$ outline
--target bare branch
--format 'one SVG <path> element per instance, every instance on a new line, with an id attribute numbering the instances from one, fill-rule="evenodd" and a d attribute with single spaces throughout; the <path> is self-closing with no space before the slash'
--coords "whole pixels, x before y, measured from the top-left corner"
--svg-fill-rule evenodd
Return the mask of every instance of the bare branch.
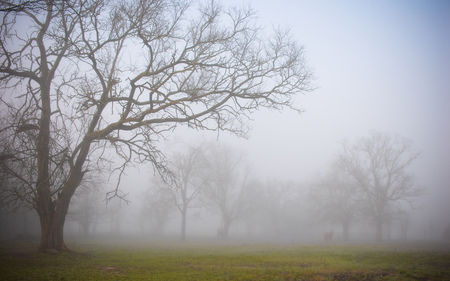
<path id="1" fill-rule="evenodd" d="M 419 157 L 420 153 L 414 151 L 410 140 L 377 132 L 374 132 L 370 137 L 361 139 L 353 145 L 346 142 L 342 143 L 342 151 L 339 157 L 340 164 L 350 176 L 351 175 L 358 184 L 359 188 L 364 195 L 363 199 L 368 209 L 374 220 L 377 230 L 376 236 L 377 240 L 381 240 L 381 227 L 383 220 L 388 214 L 392 210 L 402 202 L 406 202 L 412 206 L 415 199 L 423 194 L 424 189 L 416 185 L 413 177 L 409 174 L 407 170 L 413 162 Z"/>

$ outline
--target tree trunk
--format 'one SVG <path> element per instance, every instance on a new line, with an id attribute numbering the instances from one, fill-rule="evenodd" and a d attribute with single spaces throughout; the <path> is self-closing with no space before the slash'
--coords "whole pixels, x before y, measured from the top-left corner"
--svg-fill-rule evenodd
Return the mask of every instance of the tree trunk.
<path id="1" fill-rule="evenodd" d="M 89 235 L 90 222 L 87 220 L 83 222 L 82 223 L 83 237 L 87 238 Z"/>
<path id="2" fill-rule="evenodd" d="M 343 233 L 343 241 L 348 241 L 349 239 L 349 229 L 350 223 L 348 222 L 344 222 L 342 223 Z"/>
<path id="3" fill-rule="evenodd" d="M 376 218 L 375 221 L 375 241 L 377 242 L 381 242 L 382 240 L 382 219 L 380 218 Z"/>
<path id="4" fill-rule="evenodd" d="M 221 238 L 225 240 L 227 240 L 229 236 L 229 229 L 231 222 L 230 220 L 224 220 L 222 231 L 222 236 Z"/>
<path id="5" fill-rule="evenodd" d="M 41 241 L 38 250 L 39 252 L 43 252 L 47 249 L 53 249 L 59 251 L 69 250 L 66 246 L 64 240 L 64 226 L 67 213 L 68 213 L 70 201 L 83 176 L 83 173 L 76 173 L 74 171 L 66 184 L 58 194 L 56 200 L 52 200 L 52 196 L 44 197 L 38 197 L 36 202 L 38 214 L 40 218 L 41 232 Z"/>
<path id="6" fill-rule="evenodd" d="M 183 208 L 182 213 L 181 211 L 182 215 L 181 230 L 181 241 L 185 241 L 186 237 L 185 239 L 186 229 L 186 218 L 187 212 L 186 208 Z"/>
<path id="7" fill-rule="evenodd" d="M 64 240 L 64 225 L 66 216 L 68 209 L 68 203 L 61 202 L 59 199 L 58 206 L 49 212 L 39 213 L 41 229 L 41 238 L 40 245 L 38 249 L 39 252 L 43 252 L 47 249 L 53 249 L 59 251 L 69 250 L 66 246 Z"/>
<path id="8" fill-rule="evenodd" d="M 42 217 L 42 215 L 40 219 L 41 223 L 41 238 L 40 245 L 38 249 L 39 252 L 43 252 L 47 249 L 53 249 L 59 251 L 68 250 L 64 243 L 63 232 L 64 222 L 56 218 Z"/>

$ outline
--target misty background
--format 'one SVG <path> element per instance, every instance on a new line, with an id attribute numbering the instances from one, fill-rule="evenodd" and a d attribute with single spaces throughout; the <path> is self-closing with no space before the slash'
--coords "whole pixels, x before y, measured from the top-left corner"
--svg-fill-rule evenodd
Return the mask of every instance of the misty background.
<path id="1" fill-rule="evenodd" d="M 251 5 L 257 12 L 259 23 L 268 28 L 279 25 L 289 27 L 297 42 L 304 46 L 309 66 L 314 70 L 316 91 L 297 97 L 296 105 L 304 110 L 302 114 L 292 111 L 257 111 L 252 116 L 250 139 L 239 139 L 226 133 L 195 131 L 184 128 L 176 129 L 161 146 L 162 151 L 170 155 L 183 149 L 183 144 L 215 143 L 229 148 L 234 153 L 245 155 L 242 165 L 249 168 L 248 182 L 259 182 L 259 192 L 273 199 L 274 209 L 253 213 L 253 225 L 249 226 L 244 219 L 236 219 L 230 226 L 229 238 L 242 239 L 246 238 L 274 241 L 323 241 L 323 232 L 334 230 L 334 240 L 342 240 L 342 230 L 337 223 L 315 221 L 311 209 L 308 193 L 317 174 L 326 172 L 345 139 L 352 142 L 375 131 L 407 138 L 413 141 L 413 148 L 422 154 L 408 169 L 426 190 L 409 213 L 410 220 L 406 240 L 442 240 L 445 230 L 450 222 L 450 1 L 277 1 L 220 1 L 225 5 Z M 81 189 L 71 208 L 65 231 L 66 235 L 130 235 L 146 237 L 180 237 L 180 214 L 174 209 L 168 210 L 162 226 L 151 207 L 158 206 L 158 195 L 151 196 L 155 186 L 155 173 L 149 165 L 131 167 L 122 180 L 120 194 L 126 199 L 114 198 L 106 204 L 105 192 L 115 189 L 117 178 L 112 177 L 95 181 L 99 193 L 83 194 Z M 220 217 L 204 201 L 188 211 L 186 231 L 187 239 L 195 237 L 218 237 L 222 222 Z M 32 212 L 24 214 L 20 212 L 13 216 L 2 215 L 2 228 L 2 237 L 33 236 L 39 235 L 39 221 Z M 350 240 L 373 240 L 373 231 L 368 223 L 361 220 L 354 223 L 350 230 Z M 398 224 L 389 229 L 383 228 L 383 240 L 401 239 L 401 228 Z M 92 207 L 90 226 L 87 233 L 83 233 L 82 215 Z M 278 191 L 283 195 L 276 201 Z"/>

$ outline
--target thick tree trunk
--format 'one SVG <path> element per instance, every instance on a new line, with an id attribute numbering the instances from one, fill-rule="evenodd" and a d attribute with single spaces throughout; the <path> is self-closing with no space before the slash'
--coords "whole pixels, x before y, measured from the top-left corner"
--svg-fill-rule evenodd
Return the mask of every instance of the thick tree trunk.
<path id="1" fill-rule="evenodd" d="M 64 220 L 66 219 L 61 219 L 61 217 L 55 214 L 53 217 L 43 216 L 40 217 L 41 227 L 41 238 L 40 245 L 38 251 L 43 252 L 47 250 L 47 249 L 51 249 L 59 251 L 68 250 L 64 242 L 63 230 L 64 226 Z"/>
<path id="2" fill-rule="evenodd" d="M 47 59 L 49 58 L 44 40 L 46 34 L 51 22 L 54 17 L 53 10 L 55 4 L 54 1 L 47 1 L 46 19 L 42 23 L 41 28 L 35 39 L 40 53 L 39 62 L 40 78 L 34 81 L 39 82 L 40 90 L 40 100 L 41 104 L 40 109 L 41 113 L 39 119 L 39 131 L 36 139 L 37 165 L 37 169 L 35 207 L 40 218 L 41 232 L 41 240 L 38 251 L 45 251 L 46 249 L 63 250 L 67 250 L 64 241 L 63 235 L 64 225 L 69 206 L 69 204 L 75 190 L 79 185 L 84 175 L 82 168 L 89 151 L 91 140 L 85 137 L 79 151 L 79 155 L 76 159 L 75 163 L 71 168 L 67 181 L 58 194 L 56 199 L 51 185 L 52 183 L 50 168 L 51 158 L 50 151 L 52 103 L 51 96 L 51 84 L 59 63 L 49 63 Z M 91 133 L 99 118 L 99 113 L 90 124 Z M 63 56 L 70 45 L 64 45 L 59 55 Z M 100 107 L 100 112 L 104 107 Z"/>
<path id="3" fill-rule="evenodd" d="M 41 212 L 39 213 L 41 229 L 41 238 L 40 245 L 38 249 L 39 252 L 43 252 L 49 249 L 60 251 L 68 250 L 65 244 L 64 239 L 64 227 L 66 216 L 68 209 L 69 201 L 65 202 L 60 198 L 53 208 L 53 201 L 51 205 L 52 208 L 47 208 L 47 212 Z"/>
<path id="4" fill-rule="evenodd" d="M 41 232 L 41 238 L 40 245 L 38 249 L 39 252 L 43 252 L 47 249 L 53 249 L 59 251 L 69 250 L 66 246 L 64 240 L 64 226 L 67 213 L 68 213 L 70 201 L 83 176 L 83 173 L 77 173 L 74 171 L 66 184 L 58 194 L 56 200 L 52 200 L 52 196 L 44 197 L 38 197 L 36 202 L 38 214 L 40 218 Z"/>
<path id="5" fill-rule="evenodd" d="M 53 249 L 60 250 L 64 248 L 63 246 L 64 242 L 62 238 L 62 231 L 59 226 L 57 220 L 61 216 L 57 216 L 55 212 L 55 205 L 52 199 L 52 194 L 50 184 L 49 162 L 50 154 L 49 142 L 50 138 L 50 113 L 51 111 L 49 93 L 49 86 L 43 83 L 41 86 L 41 96 L 42 102 L 41 117 L 39 121 L 39 133 L 37 139 L 37 162 L 36 205 L 38 214 L 40 218 L 41 232 L 41 242 L 38 250 L 42 252 L 48 249 Z M 43 71 L 48 71 L 44 66 Z"/>

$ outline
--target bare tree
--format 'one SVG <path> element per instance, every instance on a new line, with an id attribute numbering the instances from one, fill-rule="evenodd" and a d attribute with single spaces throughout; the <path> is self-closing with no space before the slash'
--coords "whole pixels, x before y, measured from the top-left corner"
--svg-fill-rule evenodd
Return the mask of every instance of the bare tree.
<path id="1" fill-rule="evenodd" d="M 145 193 L 143 197 L 142 206 L 143 206 L 141 214 L 145 217 L 146 222 L 148 222 L 152 228 L 154 233 L 159 236 L 163 234 L 165 226 L 169 219 L 170 215 L 174 210 L 173 194 L 171 190 L 167 187 L 166 182 L 162 181 L 161 178 L 156 177 L 152 179 L 152 186 Z"/>
<path id="2" fill-rule="evenodd" d="M 203 143 L 201 143 L 195 147 L 188 145 L 186 153 L 179 153 L 174 155 L 173 160 L 173 170 L 175 174 L 174 180 L 169 188 L 172 194 L 176 206 L 182 217 L 181 224 L 181 241 L 185 241 L 186 231 L 186 222 L 188 209 L 199 207 L 199 205 L 193 205 L 201 192 L 204 185 L 204 177 L 203 173 L 205 166 L 205 161 L 203 153 Z"/>
<path id="3" fill-rule="evenodd" d="M 288 32 L 276 29 L 269 38 L 256 26 L 253 10 L 221 7 L 215 1 L 195 7 L 193 1 L 173 0 L 136 0 L 111 2 L 103 0 L 43 0 L 36 6 L 23 5 L 16 9 L 13 1 L 5 1 L 0 28 L 0 56 L 1 110 L 7 113 L 1 131 L 7 148 L 2 155 L 4 169 L 19 182 L 14 197 L 28 201 L 40 217 L 42 235 L 39 250 L 50 248 L 61 250 L 67 249 L 64 241 L 63 228 L 71 199 L 86 173 L 105 169 L 111 150 L 123 160 L 111 168 L 119 172 L 119 180 L 112 195 L 116 195 L 124 169 L 132 162 L 151 162 L 160 173 L 166 170 L 164 156 L 157 148 L 157 141 L 181 124 L 197 129 L 229 131 L 238 136 L 247 136 L 246 122 L 251 112 L 260 108 L 294 108 L 293 96 L 310 90 L 311 73 L 305 65 L 302 48 L 295 43 Z"/>
<path id="4" fill-rule="evenodd" d="M 247 183 L 247 178 L 249 174 L 249 170 L 245 163 L 243 155 L 233 150 L 228 146 L 216 144 L 211 144 L 208 150 L 207 159 L 207 177 L 205 180 L 205 188 L 203 193 L 203 197 L 210 208 L 221 216 L 221 225 L 218 230 L 218 236 L 224 239 L 228 239 L 229 233 L 229 228 L 232 222 L 248 214 L 252 209 L 251 205 L 246 204 L 247 192 L 249 191 Z"/>
<path id="5" fill-rule="evenodd" d="M 245 192 L 242 200 L 243 204 L 245 204 L 249 211 L 248 211 L 240 217 L 244 224 L 246 229 L 246 234 L 248 238 L 252 238 L 262 225 L 261 221 L 266 221 L 265 214 L 262 212 L 264 204 L 265 198 L 263 192 L 260 191 L 263 185 L 259 180 L 252 179 L 245 185 Z"/>
<path id="6" fill-rule="evenodd" d="M 411 221 L 410 214 L 406 211 L 402 209 L 398 209 L 396 213 L 396 218 L 399 224 L 400 228 L 400 232 L 401 240 L 406 241 L 407 234 L 408 230 L 411 226 Z"/>
<path id="7" fill-rule="evenodd" d="M 424 190 L 416 184 L 413 176 L 407 172 L 408 167 L 418 158 L 419 154 L 412 149 L 412 141 L 396 136 L 375 132 L 369 137 L 363 138 L 352 144 L 343 141 L 339 160 L 345 169 L 356 181 L 363 195 L 363 202 L 373 220 L 375 227 L 375 237 L 376 241 L 382 241 L 382 228 L 383 220 L 394 207 L 402 202 L 406 201 L 412 206 L 413 200 L 422 195 Z"/>
<path id="8" fill-rule="evenodd" d="M 309 194 L 309 198 L 314 202 L 312 210 L 316 220 L 320 222 L 326 222 L 337 223 L 342 226 L 343 234 L 343 240 L 346 241 L 349 239 L 349 230 L 351 223 L 355 221 L 360 211 L 360 201 L 361 195 L 359 192 L 357 183 L 345 170 L 340 164 L 339 162 L 335 162 L 326 174 L 317 176 L 317 177 L 313 182 Z"/>
<path id="9" fill-rule="evenodd" d="M 104 202 L 104 196 L 102 196 L 101 191 L 98 185 L 91 186 L 94 183 L 85 183 L 80 185 L 71 202 L 70 209 L 67 216 L 71 219 L 79 223 L 82 228 L 83 234 L 86 237 L 88 237 L 91 226 L 95 226 L 103 213 L 104 215 L 104 210 L 106 207 L 106 202 Z"/>
<path id="10" fill-rule="evenodd" d="M 201 207 L 200 201 L 198 199 L 204 185 L 204 178 L 205 162 L 203 150 L 204 143 L 200 143 L 196 146 L 186 145 L 185 152 L 180 152 L 174 153 L 171 159 L 169 167 L 173 174 L 168 178 L 161 177 L 157 180 L 153 179 L 152 188 L 157 185 L 161 193 L 169 194 L 172 202 L 181 215 L 181 241 L 185 241 L 186 235 L 186 226 L 188 209 Z M 198 204 L 195 205 L 196 200 Z"/>
<path id="11" fill-rule="evenodd" d="M 289 217 L 288 215 L 292 210 L 293 204 L 295 199 L 296 185 L 294 182 L 285 182 L 277 180 L 268 180 L 266 183 L 261 185 L 259 191 L 263 197 L 263 201 L 260 210 L 263 214 L 264 221 L 266 222 L 266 233 L 271 233 L 274 238 L 281 238 L 282 234 L 287 231 L 280 231 L 282 228 L 282 223 L 286 221 Z"/>
<path id="12" fill-rule="evenodd" d="M 102 216 L 105 221 L 109 220 L 110 226 L 110 231 L 111 235 L 115 236 L 119 236 L 121 234 L 122 228 L 123 223 L 129 220 L 125 218 L 124 214 L 126 211 L 127 204 L 130 201 L 123 200 L 119 197 L 115 197 L 108 200 L 106 205 Z"/>

